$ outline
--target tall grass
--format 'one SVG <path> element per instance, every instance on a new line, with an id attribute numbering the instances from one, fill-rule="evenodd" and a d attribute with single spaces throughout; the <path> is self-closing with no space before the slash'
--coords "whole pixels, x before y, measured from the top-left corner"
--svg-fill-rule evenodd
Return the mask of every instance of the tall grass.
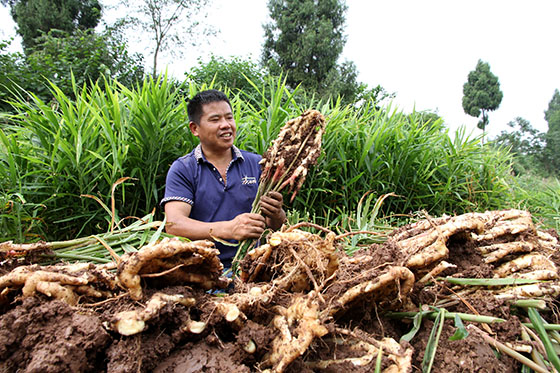
<path id="1" fill-rule="evenodd" d="M 295 209 L 320 208 L 314 212 L 323 215 L 355 210 L 363 193 L 369 191 L 378 196 L 392 192 L 399 196 L 385 200 L 382 208 L 385 213 L 408 213 L 424 209 L 433 214 L 456 213 L 497 207 L 504 201 L 508 186 L 506 181 L 511 161 L 507 153 L 481 147 L 480 138 L 467 136 L 462 129 L 452 139 L 441 121 L 424 123 L 416 112 L 408 115 L 391 108 L 376 110 L 373 104 L 357 108 L 336 106 L 322 108 L 328 122 L 324 140 L 324 153 L 308 178 L 308 183 L 297 199 Z"/>
<path id="2" fill-rule="evenodd" d="M 234 104 L 234 112 L 240 116 L 235 120 L 238 125 L 238 130 L 237 145 L 242 148 L 260 154 L 264 154 L 283 126 L 291 117 L 300 115 L 303 110 L 298 105 L 295 99 L 296 90 L 291 92 L 287 87 L 285 77 L 274 78 L 269 76 L 265 79 L 262 87 L 257 87 L 254 82 L 249 82 L 254 88 L 257 93 L 250 96 L 240 93 L 232 100 Z"/>
<path id="3" fill-rule="evenodd" d="M 94 196 L 107 203 L 110 198 L 112 185 L 121 177 L 134 177 L 133 181 L 119 187 L 117 211 L 120 216 L 144 216 L 156 206 L 165 182 L 165 174 L 172 161 L 194 147 L 194 139 L 189 134 L 184 99 L 178 92 L 184 88 L 170 82 L 165 76 L 156 80 L 148 78 L 133 91 L 114 81 L 86 88 L 74 87 L 75 100 L 67 96 L 54 85 L 50 86 L 52 98 L 48 103 L 31 93 L 25 98 L 12 103 L 18 114 L 10 117 L 10 124 L 3 127 L 0 137 L 3 149 L 1 193 L 6 196 L 19 194 L 30 204 L 40 204 L 46 206 L 40 217 L 46 224 L 45 239 L 67 239 L 106 230 L 109 224 L 107 216 L 95 200 L 84 195 Z M 9 238 L 22 239 L 9 232 L 2 232 Z"/>
<path id="4" fill-rule="evenodd" d="M 30 93 L 12 104 L 18 114 L 8 117 L 0 132 L 0 195 L 7 201 L 15 201 L 24 220 L 12 219 L 13 203 L 0 211 L 0 226 L 7 226 L 0 239 L 31 240 L 30 228 L 47 240 L 63 240 L 107 230 L 110 222 L 97 200 L 82 196 L 90 194 L 106 204 L 110 200 L 112 184 L 124 177 L 132 178 L 119 185 L 116 196 L 118 217 L 147 215 L 156 207 L 163 193 L 166 172 L 173 160 L 193 149 L 197 142 L 188 129 L 185 99 L 205 87 L 192 84 L 182 85 L 163 76 L 156 79 L 146 78 L 142 84 L 132 89 L 125 88 L 117 82 L 109 81 L 87 88 L 74 86 L 74 100 L 66 96 L 55 85 L 51 85 L 52 101 L 46 102 Z M 293 204 L 287 206 L 293 216 L 309 216 L 313 221 L 344 230 L 361 226 L 357 218 L 368 221 L 359 200 L 367 193 L 370 202 L 390 192 L 398 195 L 386 199 L 375 211 L 375 215 L 404 214 L 424 209 L 433 214 L 456 213 L 499 207 L 507 198 L 510 156 L 505 152 L 481 146 L 480 138 L 468 136 L 463 130 L 451 137 L 441 121 L 425 122 L 419 113 L 405 114 L 392 107 L 377 109 L 374 102 L 366 102 L 358 107 L 341 105 L 340 101 L 318 102 L 288 89 L 283 78 L 269 77 L 248 96 L 241 91 L 230 97 L 238 127 L 237 147 L 263 154 L 287 120 L 310 108 L 319 109 L 327 119 L 327 128 L 323 140 L 323 151 L 317 165 L 311 169 L 305 184 Z M 346 219 L 355 219 L 358 224 L 348 223 Z"/>
<path id="5" fill-rule="evenodd" d="M 546 228 L 553 228 L 560 232 L 560 180 L 553 177 L 549 178 L 545 178 L 532 174 L 525 174 L 511 180 L 513 195 L 510 202 L 511 207 L 519 208 L 529 210 L 537 220 L 538 224 Z"/>

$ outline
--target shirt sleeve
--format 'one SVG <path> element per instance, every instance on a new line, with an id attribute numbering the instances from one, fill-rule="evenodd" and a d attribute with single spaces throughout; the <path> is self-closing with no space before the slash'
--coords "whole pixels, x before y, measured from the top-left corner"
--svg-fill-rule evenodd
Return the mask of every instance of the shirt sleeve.
<path id="1" fill-rule="evenodd" d="M 161 206 L 170 201 L 180 201 L 188 203 L 192 206 L 194 203 L 195 187 L 194 177 L 195 179 L 195 173 L 193 168 L 188 166 L 187 159 L 177 159 L 171 166 L 166 177 L 165 193 L 163 198 L 160 203 Z"/>

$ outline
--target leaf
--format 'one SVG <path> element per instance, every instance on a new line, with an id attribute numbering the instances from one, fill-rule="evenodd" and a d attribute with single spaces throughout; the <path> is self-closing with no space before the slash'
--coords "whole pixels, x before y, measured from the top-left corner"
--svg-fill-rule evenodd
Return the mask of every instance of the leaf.
<path id="1" fill-rule="evenodd" d="M 378 351 L 378 356 L 377 354 L 375 369 L 375 373 L 381 373 L 382 363 L 383 350 L 381 345 Z"/>
<path id="2" fill-rule="evenodd" d="M 541 340 L 545 348 L 549 362 L 554 366 L 557 371 L 560 371 L 560 359 L 554 348 L 546 331 L 544 326 L 544 322 L 539 313 L 535 308 L 530 307 L 528 310 L 528 314 L 529 318 Z"/>
<path id="3" fill-rule="evenodd" d="M 159 239 L 166 224 L 166 216 L 165 216 L 162 223 L 155 233 L 151 238 L 149 242 L 149 246 L 153 244 Z"/>
<path id="4" fill-rule="evenodd" d="M 409 342 L 412 340 L 419 330 L 421 325 L 423 316 L 425 312 L 426 311 L 420 311 L 414 316 L 413 321 L 413 326 L 411 330 L 400 338 L 400 341 L 405 341 Z"/>
<path id="5" fill-rule="evenodd" d="M 439 311 L 438 315 L 434 322 L 433 327 L 428 340 L 422 363 L 422 372 L 427 373 L 431 372 L 431 370 L 437 349 L 438 342 L 442 331 L 445 317 L 446 310 L 442 307 Z"/>
<path id="6" fill-rule="evenodd" d="M 457 313 L 454 318 L 455 325 L 456 329 L 455 333 L 448 339 L 452 341 L 457 340 L 461 340 L 467 337 L 469 333 L 468 332 L 465 327 L 461 319 Z"/>

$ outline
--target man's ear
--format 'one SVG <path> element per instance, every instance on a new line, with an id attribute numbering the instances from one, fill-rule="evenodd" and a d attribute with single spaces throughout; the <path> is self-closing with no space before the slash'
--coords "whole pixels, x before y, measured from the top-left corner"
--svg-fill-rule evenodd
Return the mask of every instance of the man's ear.
<path id="1" fill-rule="evenodd" d="M 198 130 L 197 132 L 198 127 L 196 123 L 192 121 L 189 122 L 189 127 L 191 131 L 191 132 L 194 136 L 198 136 Z"/>

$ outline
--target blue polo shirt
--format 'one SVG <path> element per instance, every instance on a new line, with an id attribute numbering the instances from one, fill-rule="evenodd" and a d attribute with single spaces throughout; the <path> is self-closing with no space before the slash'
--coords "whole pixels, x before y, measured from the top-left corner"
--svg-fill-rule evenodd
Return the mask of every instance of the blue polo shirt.
<path id="1" fill-rule="evenodd" d="M 205 158 L 200 144 L 192 152 L 178 159 L 171 165 L 166 178 L 165 194 L 160 204 L 163 206 L 167 201 L 182 201 L 192 205 L 190 217 L 203 222 L 228 221 L 242 213 L 250 212 L 257 192 L 261 169 L 259 164 L 261 156 L 247 151 L 241 150 L 234 146 L 232 148 L 232 159 L 226 171 L 227 182 L 225 183 L 217 169 Z M 216 241 L 216 247 L 220 252 L 220 258 L 225 267 L 230 267 L 233 258 L 237 250 L 237 246 L 226 246 Z M 230 242 L 237 243 L 234 239 Z"/>

